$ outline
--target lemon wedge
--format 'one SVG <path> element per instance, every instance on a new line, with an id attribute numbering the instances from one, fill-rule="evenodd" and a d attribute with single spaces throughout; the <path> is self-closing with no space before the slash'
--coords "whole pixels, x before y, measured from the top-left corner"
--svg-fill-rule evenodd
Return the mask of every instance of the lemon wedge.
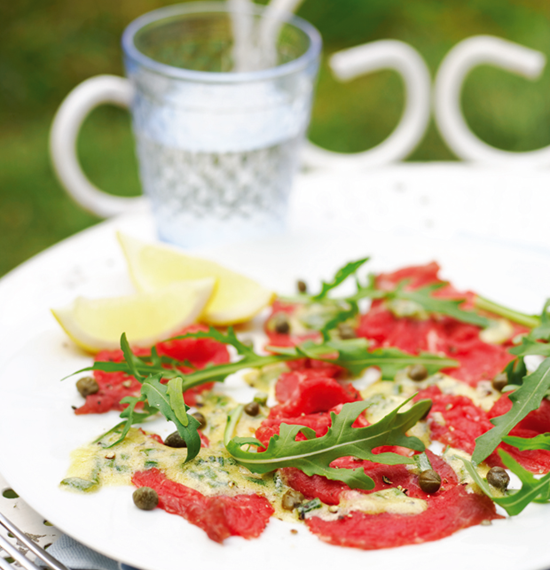
<path id="1" fill-rule="evenodd" d="M 248 321 L 273 301 L 274 293 L 251 279 L 227 269 L 212 261 L 189 256 L 174 248 L 164 245 L 144 243 L 132 237 L 119 233 L 118 237 L 127 260 L 131 277 L 137 289 L 141 291 L 153 291 L 177 281 L 189 279 L 216 278 L 217 287 L 201 318 L 203 322 L 214 325 L 225 326 Z"/>
<path id="2" fill-rule="evenodd" d="M 121 334 L 125 333 L 131 345 L 148 347 L 161 340 L 168 338 L 186 326 L 195 322 L 201 315 L 215 288 L 215 278 L 204 279 L 173 283 L 153 291 L 134 294 L 130 296 L 95 299 L 79 297 L 70 305 L 52 310 L 54 316 L 65 331 L 74 342 L 87 351 L 94 353 L 104 349 L 114 349 L 119 347 Z"/>

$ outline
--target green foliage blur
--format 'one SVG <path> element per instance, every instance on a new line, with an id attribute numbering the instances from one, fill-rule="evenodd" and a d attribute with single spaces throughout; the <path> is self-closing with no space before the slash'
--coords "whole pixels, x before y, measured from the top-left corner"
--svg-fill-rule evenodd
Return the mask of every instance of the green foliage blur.
<path id="1" fill-rule="evenodd" d="M 125 25 L 141 14 L 172 2 L 153 0 L 20 0 L 0 4 L 0 276 L 44 248 L 99 221 L 68 199 L 52 173 L 48 155 L 48 132 L 55 110 L 68 92 L 86 78 L 104 73 L 123 74 L 120 37 Z M 325 58 L 337 50 L 380 39 L 393 38 L 408 42 L 425 57 L 433 76 L 446 53 L 459 41 L 473 35 L 486 34 L 500 36 L 550 55 L 550 1 L 538 0 L 305 0 L 297 13 L 320 29 L 324 42 L 324 56 L 310 133 L 313 141 L 329 149 L 346 152 L 365 150 L 384 140 L 398 122 L 403 104 L 403 87 L 397 75 L 389 71 L 376 73 L 341 85 L 331 78 Z M 481 67 L 473 71 L 464 84 L 463 107 L 470 126 L 482 139 L 502 149 L 522 151 L 550 145 L 550 69 L 535 83 L 493 68 Z M 96 185 L 117 195 L 134 195 L 140 192 L 128 113 L 119 109 L 104 107 L 93 112 L 84 125 L 79 142 L 79 153 L 86 173 Z M 409 160 L 454 160 L 433 125 Z"/>

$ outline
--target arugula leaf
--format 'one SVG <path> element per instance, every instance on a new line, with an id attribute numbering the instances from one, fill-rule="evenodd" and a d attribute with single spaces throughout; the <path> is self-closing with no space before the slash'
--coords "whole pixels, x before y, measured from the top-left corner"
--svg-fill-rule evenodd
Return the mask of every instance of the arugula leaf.
<path id="1" fill-rule="evenodd" d="M 460 306 L 465 300 L 465 298 L 454 299 L 440 298 L 432 296 L 433 292 L 447 285 L 445 282 L 431 284 L 412 290 L 405 289 L 408 280 L 404 280 L 398 283 L 394 290 L 388 291 L 382 291 L 376 288 L 375 282 L 371 275 L 371 279 L 366 287 L 359 288 L 356 294 L 344 300 L 356 302 L 363 298 L 368 298 L 375 299 L 384 298 L 391 302 L 406 301 L 414 304 L 427 313 L 443 314 L 451 317 L 459 321 L 475 325 L 484 328 L 489 326 L 491 322 L 490 319 L 473 311 L 461 309 Z"/>
<path id="2" fill-rule="evenodd" d="M 210 338 L 235 347 L 242 358 L 236 362 L 211 366 L 183 375 L 182 390 L 185 391 L 193 387 L 212 381 L 221 382 L 229 375 L 246 368 L 258 368 L 274 363 L 299 359 L 304 357 L 332 362 L 345 368 L 355 375 L 360 374 L 366 367 L 375 366 L 380 368 L 384 379 L 392 379 L 396 372 L 412 364 L 424 364 L 431 374 L 443 368 L 454 367 L 459 364 L 454 360 L 424 353 L 418 356 L 411 355 L 394 348 L 380 348 L 368 353 L 368 342 L 364 339 L 333 340 L 320 344 L 309 340 L 296 347 L 267 347 L 274 354 L 263 356 L 256 354 L 253 349 L 240 342 L 231 328 L 224 334 L 211 327 L 208 332 L 202 331 L 187 334 L 175 338 Z M 85 370 L 122 371 L 130 373 L 132 367 L 141 375 L 160 375 L 164 378 L 175 378 L 183 374 L 176 368 L 166 368 L 145 362 L 143 358 L 135 357 L 130 363 L 97 362 Z"/>
<path id="3" fill-rule="evenodd" d="M 163 362 L 162 358 L 158 355 L 158 352 L 156 346 L 151 347 L 151 356 L 150 358 L 153 365 L 158 366 L 162 366 Z M 173 359 L 169 359 L 172 361 L 173 363 Z"/>
<path id="4" fill-rule="evenodd" d="M 457 299 L 438 298 L 431 296 L 433 292 L 447 285 L 447 283 L 436 283 L 428 285 L 412 290 L 405 290 L 403 281 L 396 289 L 388 294 L 388 299 L 397 299 L 411 301 L 417 304 L 429 313 L 435 313 L 449 316 L 459 321 L 475 325 L 484 328 L 490 326 L 491 320 L 486 317 L 474 312 L 461 309 L 459 307 L 465 300 L 465 298 Z"/>
<path id="5" fill-rule="evenodd" d="M 472 463 L 464 459 L 462 459 L 468 472 L 484 493 L 488 496 L 496 503 L 505 509 L 511 517 L 520 513 L 532 502 L 549 502 L 550 484 L 550 473 L 540 479 L 536 479 L 533 474 L 525 469 L 508 454 L 502 450 L 499 450 L 499 454 L 505 466 L 521 480 L 522 484 L 521 489 L 508 491 L 508 493 L 505 497 L 494 496 L 488 483 L 479 474 Z"/>
<path id="6" fill-rule="evenodd" d="M 367 368 L 373 366 L 381 370 L 382 378 L 386 380 L 392 380 L 397 372 L 412 364 L 423 364 L 427 368 L 429 373 L 432 374 L 443 368 L 454 367 L 458 365 L 457 361 L 428 353 L 422 353 L 418 356 L 409 354 L 395 348 L 379 348 L 369 352 L 367 339 L 362 338 L 341 340 L 334 339 L 322 344 L 317 344 L 312 341 L 307 341 L 296 347 L 275 347 L 269 346 L 268 349 L 279 355 L 294 356 L 295 359 L 305 356 L 314 359 L 332 362 L 346 369 L 353 375 L 358 375 Z"/>
<path id="7" fill-rule="evenodd" d="M 338 325 L 356 316 L 359 312 L 358 306 L 356 302 L 350 302 L 347 308 L 342 308 L 337 312 L 335 316 L 324 323 L 320 330 L 324 341 L 328 341 L 330 338 L 330 331 L 336 329 Z"/>
<path id="8" fill-rule="evenodd" d="M 415 461 L 419 470 L 422 471 L 428 470 L 433 468 L 429 459 L 429 458 L 425 452 L 415 455 L 413 458 Z"/>
<path id="9" fill-rule="evenodd" d="M 550 356 L 550 343 L 542 343 L 527 336 L 522 338 L 521 344 L 513 347 L 508 350 L 510 353 L 520 357 L 531 355 L 538 355 L 546 357 Z"/>
<path id="10" fill-rule="evenodd" d="M 538 326 L 540 323 L 539 317 L 535 315 L 529 315 L 504 306 L 479 295 L 476 295 L 474 302 L 474 307 L 477 309 L 489 312 L 498 315 L 511 321 L 527 327 L 531 329 Z"/>
<path id="11" fill-rule="evenodd" d="M 236 348 L 238 354 L 245 356 L 256 356 L 253 348 L 242 343 L 235 334 L 233 327 L 228 327 L 226 335 L 224 334 L 213 327 L 209 327 L 209 331 L 199 331 L 174 337 L 168 340 L 180 340 L 190 338 L 203 338 L 215 340 L 223 344 L 230 345 Z"/>
<path id="12" fill-rule="evenodd" d="M 124 372 L 135 377 L 140 383 L 148 374 L 162 373 L 163 377 L 168 379 L 181 376 L 182 372 L 173 364 L 184 365 L 178 361 L 173 361 L 169 367 L 161 365 L 166 362 L 163 356 L 161 360 L 161 364 L 151 363 L 151 359 L 147 357 L 138 357 L 132 354 L 133 358 L 130 363 L 125 360 L 120 362 L 102 361 L 95 361 L 93 365 L 79 370 L 62 379 L 63 380 L 80 373 L 92 371 L 115 372 Z"/>
<path id="13" fill-rule="evenodd" d="M 539 355 L 547 357 L 550 356 L 550 299 L 547 299 L 543 307 L 539 320 L 539 325 L 531 330 L 528 335 L 524 336 L 520 345 L 509 349 L 509 352 L 520 357 L 531 355 Z"/>
<path id="14" fill-rule="evenodd" d="M 345 305 L 353 306 L 360 300 L 365 298 L 376 299 L 384 298 L 390 301 L 407 301 L 414 304 L 426 312 L 447 315 L 457 320 L 484 328 L 488 327 L 492 323 L 490 319 L 473 311 L 461 309 L 460 306 L 466 298 L 456 299 L 439 298 L 431 296 L 433 292 L 447 285 L 443 282 L 428 285 L 412 290 L 405 289 L 408 280 L 403 280 L 391 291 L 383 291 L 376 288 L 376 281 L 374 275 L 370 275 L 367 284 L 363 287 L 356 278 L 357 292 L 353 295 L 338 300 Z M 327 293 L 356 271 L 368 258 L 355 262 L 349 263 L 338 271 L 332 283 L 323 283 L 322 291 L 318 295 L 308 298 L 315 301 L 326 299 Z M 334 326 L 350 317 L 341 316 L 333 319 Z M 328 322 L 323 331 L 329 330 Z"/>
<path id="15" fill-rule="evenodd" d="M 129 368 L 130 374 L 136 378 L 140 383 L 143 379 L 143 377 L 138 370 L 139 365 L 142 363 L 142 360 L 135 356 L 131 349 L 129 344 L 125 333 L 122 333 L 120 341 L 120 345 L 126 362 Z"/>
<path id="16" fill-rule="evenodd" d="M 427 352 L 423 352 L 418 355 L 412 355 L 404 352 L 396 348 L 379 348 L 369 352 L 360 353 L 351 347 L 343 346 L 341 343 L 349 341 L 333 341 L 330 343 L 337 346 L 339 353 L 339 357 L 333 362 L 349 370 L 352 374 L 357 375 L 367 368 L 373 366 L 379 368 L 381 372 L 383 380 L 393 380 L 397 372 L 412 364 L 420 364 L 425 366 L 430 375 L 444 368 L 453 368 L 458 366 L 458 362 L 452 359 L 441 357 Z"/>
<path id="17" fill-rule="evenodd" d="M 506 373 L 509 385 L 521 385 L 524 378 L 528 373 L 523 356 L 509 362 L 505 368 L 503 373 Z"/>
<path id="18" fill-rule="evenodd" d="M 314 296 L 301 295 L 295 300 L 299 302 L 326 301 L 340 302 L 345 307 L 364 299 L 378 299 L 383 298 L 395 301 L 408 301 L 415 304 L 420 308 L 429 313 L 443 314 L 464 322 L 485 328 L 490 325 L 492 320 L 474 311 L 460 309 L 460 304 L 466 299 L 447 299 L 434 297 L 430 294 L 447 283 L 436 283 L 413 290 L 405 290 L 406 280 L 401 281 L 393 291 L 384 291 L 377 289 L 375 276 L 370 273 L 366 285 L 362 285 L 356 277 L 357 290 L 355 294 L 344 298 L 336 299 L 327 298 L 327 293 L 356 272 L 370 258 L 366 258 L 356 262 L 352 262 L 339 269 L 333 281 L 328 283 L 324 282 L 320 293 Z M 550 337 L 550 315 L 547 311 L 542 314 L 546 316 L 545 325 L 538 316 L 528 315 L 501 305 L 476 294 L 474 301 L 474 307 L 479 310 L 490 312 L 530 328 L 544 327 L 540 330 Z M 337 315 L 331 324 L 335 326 L 347 318 L 343 316 L 339 319 Z M 330 330 L 328 325 L 322 328 L 326 340 L 326 330 Z M 342 311 L 350 310 L 343 307 Z"/>
<path id="19" fill-rule="evenodd" d="M 179 414 L 172 408 L 170 395 L 168 386 L 160 382 L 162 374 L 147 376 L 142 385 L 142 393 L 147 399 L 150 406 L 158 409 L 167 419 L 175 424 L 179 434 L 186 443 L 187 447 L 187 453 L 186 462 L 188 462 L 196 456 L 200 450 L 201 442 L 200 437 L 197 431 L 201 423 L 192 416 L 185 414 L 188 421 L 187 425 L 184 425 L 178 416 Z M 184 410 L 189 408 L 183 403 Z M 178 405 L 175 409 L 180 409 Z"/>
<path id="20" fill-rule="evenodd" d="M 503 437 L 503 441 L 508 444 L 521 450 L 550 450 L 550 433 L 543 433 L 545 434 L 540 434 L 531 438 L 525 438 L 514 436 L 507 436 Z"/>
<path id="21" fill-rule="evenodd" d="M 121 399 L 120 403 L 129 405 L 121 412 L 120 417 L 126 419 L 126 421 L 120 423 L 96 440 L 97 442 L 110 433 L 116 432 L 118 427 L 123 427 L 120 437 L 113 443 L 106 448 L 111 448 L 124 440 L 131 426 L 137 423 L 140 423 L 155 413 L 156 413 L 156 410 L 143 413 L 136 412 L 135 409 L 136 405 L 140 402 L 146 402 L 146 396 L 142 395 L 138 397 L 129 396 Z"/>
<path id="22" fill-rule="evenodd" d="M 550 387 L 550 358 L 546 358 L 541 364 L 536 371 L 524 378 L 522 386 L 508 396 L 512 402 L 512 408 L 504 415 L 491 419 L 491 422 L 495 427 L 477 438 L 474 452 L 472 456 L 472 461 L 478 464 L 489 456 L 497 447 L 502 440 L 510 431 L 514 427 L 532 411 L 538 408 Z"/>
<path id="23" fill-rule="evenodd" d="M 311 297 L 312 300 L 317 301 L 324 299 L 327 295 L 328 292 L 336 287 L 346 280 L 349 276 L 354 275 L 360 267 L 371 258 L 367 257 L 356 261 L 347 263 L 344 267 L 340 268 L 335 275 L 334 279 L 328 283 L 323 281 L 321 290 L 318 294 Z"/>
<path id="24" fill-rule="evenodd" d="M 181 422 L 183 426 L 187 427 L 189 423 L 189 419 L 186 412 L 186 406 L 183 398 L 182 389 L 183 380 L 180 376 L 169 381 L 167 385 L 167 394 L 169 398 L 170 406 L 178 420 Z"/>
<path id="25" fill-rule="evenodd" d="M 241 411 L 238 407 L 229 417 L 225 435 L 226 449 L 234 459 L 254 473 L 267 473 L 283 467 L 297 467 L 310 476 L 315 474 L 346 483 L 350 488 L 369 489 L 374 488 L 374 481 L 366 475 L 362 467 L 355 469 L 337 469 L 329 466 L 338 457 L 352 456 L 361 459 L 389 465 L 404 464 L 414 464 L 414 459 L 393 453 L 374 454 L 371 450 L 384 445 L 396 445 L 419 451 L 424 451 L 424 445 L 417 437 L 406 436 L 406 431 L 416 424 L 431 406 L 431 401 L 423 400 L 416 403 L 407 412 L 398 412 L 410 399 L 406 401 L 375 424 L 362 428 L 353 428 L 352 425 L 357 418 L 368 406 L 368 402 L 362 401 L 345 404 L 339 414 L 331 413 L 331 426 L 324 436 L 316 437 L 314 430 L 304 426 L 281 424 L 279 435 L 275 435 L 270 439 L 267 449 L 261 453 L 243 450 L 243 445 L 263 447 L 260 441 L 254 438 L 231 437 L 236 422 L 234 417 Z M 304 441 L 294 441 L 299 432 L 308 438 Z"/>
<path id="26" fill-rule="evenodd" d="M 550 304 L 550 299 L 547 299 L 544 306 L 538 321 L 539 325 L 529 332 L 529 334 L 523 337 L 519 345 L 511 348 L 508 351 L 518 357 L 507 365 L 504 371 L 507 375 L 509 384 L 521 385 L 523 377 L 527 375 L 527 370 L 524 359 L 525 356 L 536 355 L 550 357 L 550 316 L 549 310 Z M 542 340 L 547 342 L 538 342 Z"/>
<path id="27" fill-rule="evenodd" d="M 529 337 L 533 339 L 550 341 L 550 299 L 547 299 L 544 306 L 540 316 L 540 324 L 536 327 L 530 332 Z"/>

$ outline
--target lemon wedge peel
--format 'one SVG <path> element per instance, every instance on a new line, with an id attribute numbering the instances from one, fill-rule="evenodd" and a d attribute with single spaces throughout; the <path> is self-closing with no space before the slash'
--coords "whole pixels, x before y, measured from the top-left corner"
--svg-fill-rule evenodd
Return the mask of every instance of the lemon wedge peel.
<path id="1" fill-rule="evenodd" d="M 265 288 L 256 281 L 225 268 L 215 262 L 187 255 L 176 249 L 167 245 L 145 243 L 135 238 L 118 232 L 117 236 L 127 261 L 130 275 L 134 284 L 139 291 L 153 291 L 170 283 L 189 279 L 216 278 L 217 287 L 201 318 L 203 322 L 217 326 L 228 326 L 248 321 L 273 302 L 275 293 Z"/>
<path id="2" fill-rule="evenodd" d="M 119 349 L 121 335 L 125 331 L 130 345 L 148 347 L 177 333 L 183 328 L 199 320 L 215 288 L 215 278 L 175 282 L 154 291 L 142 292 L 128 296 L 93 299 L 79 297 L 66 307 L 51 309 L 53 315 L 67 334 L 75 343 L 88 352 L 96 353 L 104 349 Z"/>

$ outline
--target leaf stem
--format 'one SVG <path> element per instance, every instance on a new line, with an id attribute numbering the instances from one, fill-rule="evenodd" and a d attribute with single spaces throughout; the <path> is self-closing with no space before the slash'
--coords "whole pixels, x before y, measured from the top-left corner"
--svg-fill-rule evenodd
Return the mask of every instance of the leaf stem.
<path id="1" fill-rule="evenodd" d="M 244 406 L 240 404 L 233 410 L 232 410 L 228 416 L 228 420 L 224 432 L 224 444 L 226 447 L 228 443 L 232 438 L 234 434 L 236 426 L 238 423 L 243 411 Z"/>
<path id="2" fill-rule="evenodd" d="M 540 325 L 540 318 L 535 315 L 530 315 L 514 310 L 490 300 L 477 294 L 474 301 L 475 308 L 481 310 L 490 312 L 505 318 L 516 323 L 530 328 L 534 328 Z"/>
<path id="3" fill-rule="evenodd" d="M 275 355 L 259 357 L 253 362 L 239 361 L 233 363 L 211 366 L 197 371 L 190 374 L 191 378 L 184 378 L 182 389 L 185 391 L 208 382 L 214 381 L 223 382 L 227 376 L 240 370 L 248 368 L 260 368 L 267 365 L 284 361 L 295 360 L 300 357 L 295 354 L 291 355 L 282 355 L 279 354 Z"/>

